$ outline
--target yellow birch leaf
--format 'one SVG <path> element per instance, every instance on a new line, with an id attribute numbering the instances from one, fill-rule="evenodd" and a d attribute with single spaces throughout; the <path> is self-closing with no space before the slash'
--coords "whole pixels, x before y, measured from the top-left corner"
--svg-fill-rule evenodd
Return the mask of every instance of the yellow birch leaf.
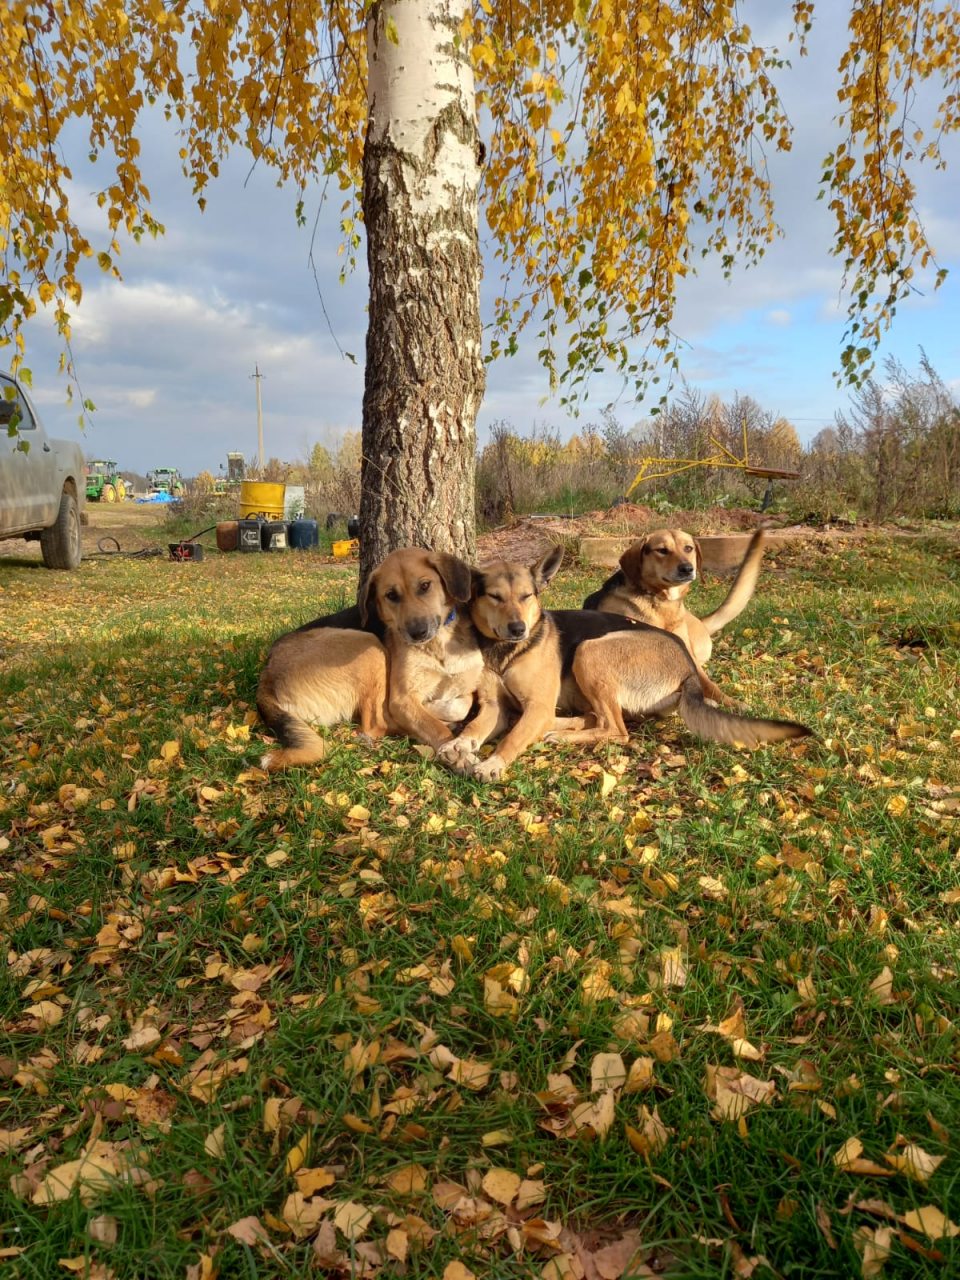
<path id="1" fill-rule="evenodd" d="M 299 1141 L 288 1151 L 285 1162 L 285 1172 L 289 1175 L 296 1174 L 304 1165 L 310 1146 L 310 1134 L 308 1132 L 303 1134 Z"/>
<path id="2" fill-rule="evenodd" d="M 522 1180 L 519 1175 L 505 1168 L 494 1167 L 485 1174 L 481 1184 L 483 1190 L 489 1198 L 505 1206 L 511 1205 L 519 1190 Z"/>

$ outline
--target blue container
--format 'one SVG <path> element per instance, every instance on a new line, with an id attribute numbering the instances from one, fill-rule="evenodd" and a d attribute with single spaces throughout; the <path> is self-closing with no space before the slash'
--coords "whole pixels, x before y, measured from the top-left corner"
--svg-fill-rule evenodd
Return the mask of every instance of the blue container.
<path id="1" fill-rule="evenodd" d="M 318 522 L 314 519 L 301 518 L 291 522 L 289 526 L 289 545 L 291 549 L 309 549 L 318 547 Z"/>

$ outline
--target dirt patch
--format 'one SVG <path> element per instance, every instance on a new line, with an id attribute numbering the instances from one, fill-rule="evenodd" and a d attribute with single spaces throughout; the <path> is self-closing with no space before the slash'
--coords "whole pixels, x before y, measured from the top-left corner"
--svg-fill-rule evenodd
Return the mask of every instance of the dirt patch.
<path id="1" fill-rule="evenodd" d="M 87 502 L 84 509 L 88 522 L 81 529 L 83 556 L 89 557 L 98 551 L 99 543 L 105 538 L 115 538 L 124 552 L 137 551 L 147 546 L 161 545 L 166 550 L 167 537 L 162 527 L 167 509 L 159 505 L 128 502 L 113 504 Z M 42 559 L 39 541 L 13 539 L 0 542 L 0 559 L 19 559 L 38 562 Z"/>

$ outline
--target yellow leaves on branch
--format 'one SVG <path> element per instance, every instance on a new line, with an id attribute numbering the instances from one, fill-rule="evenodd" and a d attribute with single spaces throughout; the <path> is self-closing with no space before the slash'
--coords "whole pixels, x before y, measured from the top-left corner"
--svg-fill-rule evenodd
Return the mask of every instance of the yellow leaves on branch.
<path id="1" fill-rule="evenodd" d="M 757 42 L 733 7 L 682 0 L 603 0 L 571 6 L 567 0 L 465 1 L 451 6 L 475 79 L 481 116 L 489 125 L 482 176 L 488 222 L 512 290 L 499 300 L 493 352 L 513 349 L 519 332 L 534 317 L 545 319 L 541 355 L 554 379 L 576 385 L 601 361 L 638 376 L 645 358 L 628 344 L 640 338 L 654 358 L 672 359 L 671 321 L 677 280 L 693 268 L 693 242 L 725 263 L 756 260 L 776 232 L 764 152 L 790 149 L 790 128 L 774 82 L 779 54 Z M 70 310 L 81 301 L 81 261 L 94 256 L 103 270 L 117 274 L 118 229 L 134 238 L 162 231 L 151 214 L 138 134 L 143 111 L 156 102 L 179 125 L 182 166 L 200 201 L 228 148 L 241 145 L 301 191 L 329 173 L 346 193 L 343 227 L 354 227 L 367 114 L 367 0 L 254 0 L 244 5 L 187 6 L 185 0 L 107 0 L 91 8 L 59 0 L 5 0 L 0 35 L 0 248 L 0 342 L 15 341 L 38 303 L 54 306 L 62 333 L 69 334 Z M 941 164 L 939 139 L 960 124 L 960 101 L 952 89 L 960 57 L 960 9 L 923 0 L 889 0 L 883 5 L 851 5 L 851 42 L 838 70 L 841 119 L 848 135 L 828 160 L 824 176 L 852 298 L 845 372 L 857 377 L 915 271 L 930 266 L 933 256 L 914 206 L 913 166 L 921 160 Z M 90 150 L 108 169 L 97 199 L 106 216 L 101 244 L 90 244 L 71 213 L 64 129 L 79 118 Z M 942 94 L 928 127 L 918 122 L 923 81 L 942 82 Z M 793 21 L 801 42 L 815 15 L 811 0 L 794 0 Z M 564 327 L 573 335 L 565 359 L 554 348 Z"/>

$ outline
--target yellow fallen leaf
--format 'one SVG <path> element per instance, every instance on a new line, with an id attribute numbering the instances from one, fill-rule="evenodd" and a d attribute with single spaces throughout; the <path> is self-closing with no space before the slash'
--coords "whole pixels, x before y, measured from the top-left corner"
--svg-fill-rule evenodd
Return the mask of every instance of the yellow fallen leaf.
<path id="1" fill-rule="evenodd" d="M 884 1225 L 873 1229 L 866 1226 L 860 1226 L 855 1233 L 854 1242 L 861 1255 L 861 1271 L 863 1280 L 876 1280 L 881 1274 L 883 1266 L 889 1255 L 893 1236 L 893 1228 Z"/>
<path id="2" fill-rule="evenodd" d="M 421 1164 L 411 1163 L 400 1167 L 387 1176 L 383 1184 L 398 1194 L 403 1195 L 419 1194 L 425 1191 L 427 1183 L 427 1171 Z"/>
<path id="3" fill-rule="evenodd" d="M 447 1264 L 443 1273 L 442 1280 L 478 1280 L 474 1272 L 473 1272 L 460 1261 L 454 1260 Z"/>
<path id="4" fill-rule="evenodd" d="M 660 1118 L 656 1107 L 651 1111 L 645 1106 L 641 1106 L 639 1114 L 639 1129 L 625 1123 L 625 1132 L 631 1147 L 647 1160 L 664 1149 L 673 1130 L 665 1125 Z"/>
<path id="5" fill-rule="evenodd" d="M 519 1175 L 507 1169 L 494 1167 L 485 1174 L 481 1185 L 486 1195 L 491 1199 L 505 1206 L 509 1206 L 515 1198 L 519 1190 L 522 1180 Z"/>
<path id="6" fill-rule="evenodd" d="M 338 1203 L 334 1213 L 334 1223 L 338 1230 L 350 1240 L 356 1240 L 364 1234 L 372 1218 L 372 1213 L 359 1203 L 350 1201 Z"/>
<path id="7" fill-rule="evenodd" d="M 654 1072 L 654 1059 L 650 1057 L 639 1057 L 631 1064 L 623 1090 L 624 1094 L 630 1094 L 646 1090 L 654 1087 L 656 1083 Z"/>
<path id="8" fill-rule="evenodd" d="M 162 759 L 166 761 L 171 761 L 179 755 L 181 750 L 181 744 L 179 740 L 168 740 L 161 745 L 160 754 Z"/>
<path id="9" fill-rule="evenodd" d="M 310 1133 L 306 1132 L 292 1148 L 288 1151 L 285 1162 L 285 1172 L 289 1175 L 296 1174 L 304 1164 L 310 1148 Z"/>
<path id="10" fill-rule="evenodd" d="M 885 1153 L 883 1159 L 895 1169 L 913 1180 L 923 1183 L 927 1181 L 946 1157 L 932 1155 L 916 1144 L 906 1144 L 900 1152 Z"/>
<path id="11" fill-rule="evenodd" d="M 50 1170 L 32 1196 L 32 1202 L 37 1205 L 46 1205 L 68 1199 L 75 1189 L 79 1192 L 82 1202 L 89 1205 L 113 1186 L 118 1175 L 118 1164 L 113 1144 L 97 1140 L 93 1142 L 82 1157 L 63 1163 Z"/>
<path id="12" fill-rule="evenodd" d="M 305 1197 L 309 1197 L 318 1191 L 323 1190 L 335 1183 L 335 1174 L 322 1167 L 316 1168 L 300 1168 L 295 1172 L 294 1177 L 298 1191 Z"/>
<path id="13" fill-rule="evenodd" d="M 947 1237 L 954 1237 L 960 1234 L 960 1228 L 945 1216 L 941 1210 L 935 1206 L 931 1205 L 922 1207 L 901 1216 L 900 1221 L 910 1229 L 923 1233 L 929 1238 L 935 1240 Z"/>
<path id="14" fill-rule="evenodd" d="M 204 1142 L 204 1147 L 205 1151 L 212 1159 L 219 1160 L 223 1159 L 225 1152 L 225 1124 L 221 1124 L 208 1134 Z"/>
<path id="15" fill-rule="evenodd" d="M 841 1171 L 860 1175 L 887 1176 L 893 1176 L 891 1170 L 887 1169 L 873 1161 L 862 1157 L 863 1143 L 855 1136 L 846 1140 L 842 1146 L 834 1155 L 834 1165 Z"/>
<path id="16" fill-rule="evenodd" d="M 880 973 L 870 984 L 869 990 L 874 1001 L 882 1005 L 888 1005 L 896 1003 L 896 999 L 893 993 L 893 974 L 889 967 L 885 966 Z"/>
<path id="17" fill-rule="evenodd" d="M 490 1131 L 482 1135 L 481 1142 L 483 1147 L 494 1147 L 507 1145 L 514 1140 L 514 1135 L 510 1130 L 502 1129 Z"/>
<path id="18" fill-rule="evenodd" d="M 458 1059 L 453 1063 L 448 1074 L 448 1078 L 465 1087 L 475 1091 L 485 1088 L 489 1082 L 491 1071 L 490 1065 L 476 1060 L 468 1059 Z"/>

